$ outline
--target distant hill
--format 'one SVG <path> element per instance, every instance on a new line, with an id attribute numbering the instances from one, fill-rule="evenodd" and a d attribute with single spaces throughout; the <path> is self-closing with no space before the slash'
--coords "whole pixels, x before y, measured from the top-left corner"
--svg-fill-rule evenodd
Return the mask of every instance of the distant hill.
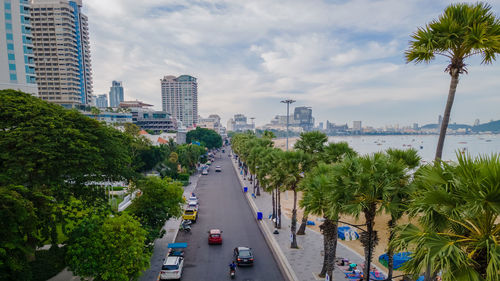
<path id="1" fill-rule="evenodd" d="M 468 129 L 473 128 L 469 125 L 463 124 L 450 124 L 449 123 L 448 128 L 453 130 L 462 129 Z M 428 124 L 423 126 L 422 125 L 421 129 L 439 129 L 439 124 Z"/>
<path id="2" fill-rule="evenodd" d="M 475 132 L 494 132 L 499 133 L 500 131 L 500 120 L 496 120 L 498 121 L 493 121 L 475 126 L 471 127 L 472 131 Z"/>

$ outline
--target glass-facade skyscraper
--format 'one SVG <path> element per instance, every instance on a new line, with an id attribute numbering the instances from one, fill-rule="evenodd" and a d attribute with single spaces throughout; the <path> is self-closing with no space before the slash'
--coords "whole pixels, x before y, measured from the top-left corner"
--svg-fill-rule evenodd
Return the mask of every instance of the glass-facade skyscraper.
<path id="1" fill-rule="evenodd" d="M 162 110 L 167 112 L 178 121 L 182 121 L 182 124 L 187 127 L 191 127 L 198 123 L 198 103 L 197 80 L 196 78 L 188 75 L 182 75 L 178 77 L 172 76 L 165 76 L 161 81 L 162 106 Z"/>
<path id="2" fill-rule="evenodd" d="M 33 37 L 37 81 L 39 97 L 44 100 L 60 104 L 66 107 L 74 107 L 80 105 L 89 105 L 92 97 L 92 85 L 88 19 L 82 12 L 82 0 L 32 0 L 31 9 Z"/>
<path id="3" fill-rule="evenodd" d="M 117 108 L 122 101 L 124 101 L 124 91 L 123 86 L 121 81 L 112 81 L 112 85 L 110 88 L 109 97 L 110 107 Z"/>
<path id="4" fill-rule="evenodd" d="M 0 89 L 13 89 L 37 95 L 38 91 L 36 82 L 35 71 L 35 64 L 33 51 L 32 28 L 32 21 L 30 13 L 30 4 L 28 0 L 2 0 L 0 6 Z"/>

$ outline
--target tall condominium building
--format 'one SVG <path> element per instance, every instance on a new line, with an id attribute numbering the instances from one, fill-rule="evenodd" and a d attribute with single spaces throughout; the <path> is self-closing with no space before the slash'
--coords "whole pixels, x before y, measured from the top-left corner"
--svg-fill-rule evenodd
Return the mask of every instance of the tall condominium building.
<path id="1" fill-rule="evenodd" d="M 28 0 L 1 0 L 0 10 L 0 89 L 12 89 L 19 90 L 36 95 L 38 91 L 35 76 L 35 64 L 33 52 L 32 29 L 32 20 L 30 14 L 30 4 Z"/>
<path id="2" fill-rule="evenodd" d="M 294 114 L 293 119 L 297 122 L 299 127 L 302 127 L 303 130 L 307 132 L 312 130 L 314 126 L 314 119 L 312 115 L 312 109 L 309 107 L 302 106 L 300 107 L 296 107 L 294 110 Z"/>
<path id="3" fill-rule="evenodd" d="M 120 103 L 125 100 L 124 99 L 124 91 L 123 86 L 121 81 L 112 81 L 112 85 L 110 88 L 109 97 L 110 107 L 114 108 L 119 107 Z"/>
<path id="4" fill-rule="evenodd" d="M 82 0 L 32 0 L 32 11 L 31 9 L 33 38 L 37 80 L 39 96 L 44 100 L 60 104 L 66 107 L 71 107 L 90 104 L 92 89 L 90 50 L 89 42 L 88 21 L 87 17 L 81 12 Z"/>
<path id="5" fill-rule="evenodd" d="M 198 103 L 197 80 L 196 78 L 188 75 L 182 75 L 178 77 L 172 76 L 165 76 L 161 81 L 162 105 L 162 110 L 171 114 L 171 116 L 182 122 L 183 126 L 190 127 L 198 123 Z"/>
<path id="6" fill-rule="evenodd" d="M 98 95 L 96 101 L 96 106 L 99 108 L 107 108 L 108 106 L 108 98 L 106 94 L 101 94 L 103 95 Z"/>

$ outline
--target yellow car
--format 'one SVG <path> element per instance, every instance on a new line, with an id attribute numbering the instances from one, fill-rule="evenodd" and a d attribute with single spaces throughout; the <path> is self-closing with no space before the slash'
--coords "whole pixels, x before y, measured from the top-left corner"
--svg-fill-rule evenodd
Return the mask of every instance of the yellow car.
<path id="1" fill-rule="evenodd" d="M 182 216 L 182 219 L 185 220 L 190 220 L 196 222 L 197 218 L 197 209 L 195 208 L 187 208 L 184 212 Z"/>

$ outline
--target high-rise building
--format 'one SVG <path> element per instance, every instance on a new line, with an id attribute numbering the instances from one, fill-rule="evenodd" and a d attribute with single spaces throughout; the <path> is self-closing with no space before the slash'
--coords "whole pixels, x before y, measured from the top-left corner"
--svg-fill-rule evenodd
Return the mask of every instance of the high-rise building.
<path id="1" fill-rule="evenodd" d="M 13 89 L 37 95 L 38 91 L 36 81 L 35 68 L 35 64 L 33 52 L 32 27 L 32 21 L 30 15 L 30 3 L 26 0 L 2 0 L 0 10 L 0 89 Z"/>
<path id="2" fill-rule="evenodd" d="M 110 107 L 115 108 L 119 107 L 120 103 L 124 101 L 124 91 L 123 86 L 121 81 L 112 81 L 112 85 L 110 88 L 109 97 Z"/>
<path id="3" fill-rule="evenodd" d="M 107 108 L 108 106 L 108 98 L 106 94 L 102 94 L 102 95 L 97 96 L 96 102 L 96 106 L 99 108 Z"/>
<path id="4" fill-rule="evenodd" d="M 37 84 L 39 96 L 44 100 L 60 104 L 66 107 L 71 107 L 90 104 L 92 92 L 92 85 L 90 51 L 88 25 L 88 18 L 81 12 L 82 0 L 32 0 L 31 19 L 32 25 Z"/>
<path id="5" fill-rule="evenodd" d="M 323 130 L 324 128 L 324 123 L 323 122 L 319 122 L 318 128 L 319 130 Z"/>
<path id="6" fill-rule="evenodd" d="M 198 123 L 198 102 L 197 79 L 194 77 L 187 75 L 182 75 L 178 77 L 172 76 L 165 76 L 161 81 L 162 107 L 163 111 L 170 113 L 174 119 L 182 122 L 183 126 L 192 127 Z"/>
<path id="7" fill-rule="evenodd" d="M 312 109 L 309 107 L 301 106 L 303 107 L 296 107 L 294 110 L 294 114 L 293 118 L 304 131 L 311 131 L 314 126 L 314 119 L 312 116 Z"/>
<path id="8" fill-rule="evenodd" d="M 353 131 L 361 131 L 362 129 L 362 121 L 353 121 Z"/>

